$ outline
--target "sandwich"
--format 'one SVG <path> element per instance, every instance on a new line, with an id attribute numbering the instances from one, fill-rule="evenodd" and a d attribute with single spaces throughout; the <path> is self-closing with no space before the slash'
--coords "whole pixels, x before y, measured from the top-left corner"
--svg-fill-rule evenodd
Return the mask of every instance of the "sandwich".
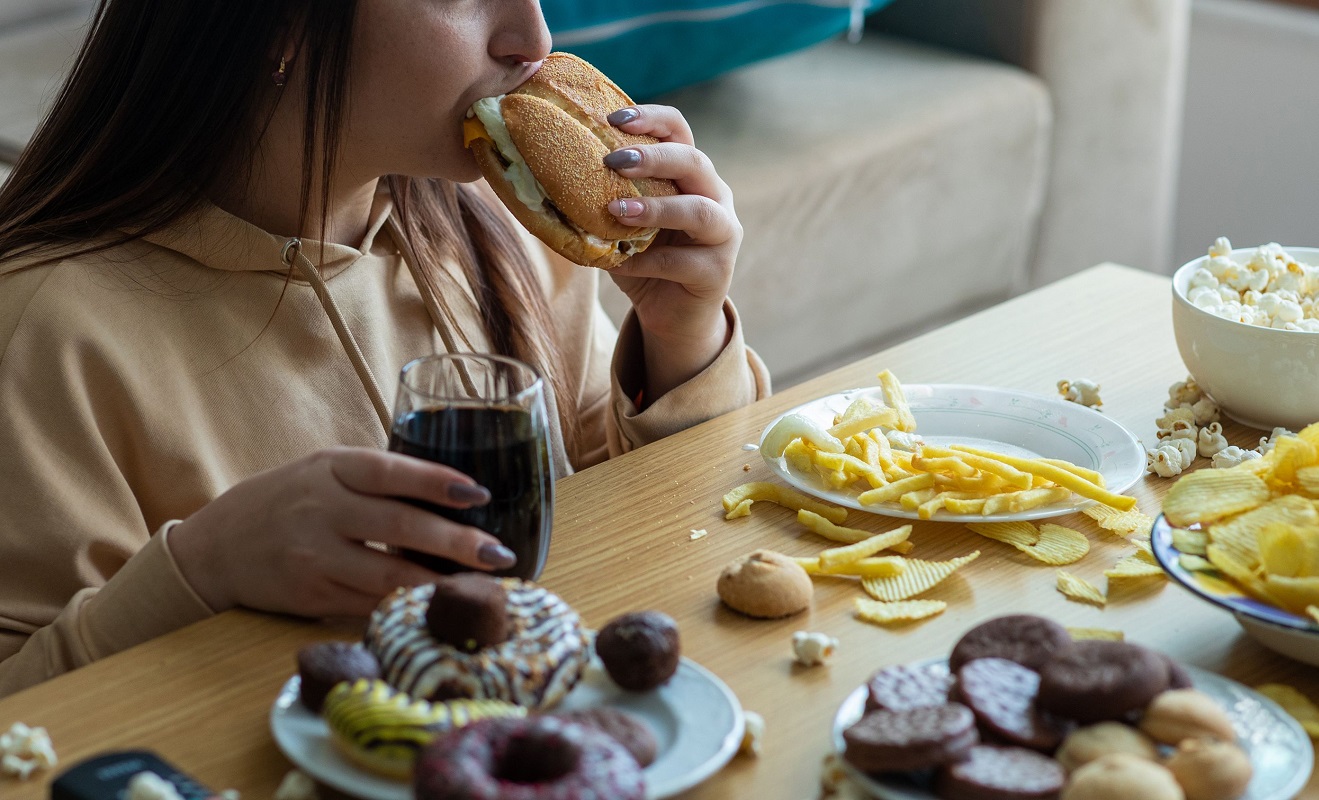
<path id="1" fill-rule="evenodd" d="M 607 209 L 614 199 L 677 195 L 677 188 L 670 180 L 625 178 L 603 164 L 603 157 L 618 148 L 658 142 L 653 137 L 628 134 L 609 124 L 607 115 L 634 103 L 620 88 L 588 63 L 568 53 L 552 53 L 530 79 L 509 94 L 479 99 L 470 109 L 464 124 L 464 141 L 493 190 L 519 222 L 556 252 L 577 264 L 609 269 L 649 247 L 659 229 L 622 225 Z"/>

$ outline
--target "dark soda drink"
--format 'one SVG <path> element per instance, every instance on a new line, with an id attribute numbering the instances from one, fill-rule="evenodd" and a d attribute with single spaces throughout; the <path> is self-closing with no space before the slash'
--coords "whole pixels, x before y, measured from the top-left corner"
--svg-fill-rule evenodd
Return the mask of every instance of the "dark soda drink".
<path id="1" fill-rule="evenodd" d="M 512 567 L 492 574 L 530 579 L 539 575 L 547 556 L 550 538 L 553 485 L 543 427 L 536 424 L 530 412 L 519 407 L 483 406 L 450 406 L 410 411 L 396 420 L 389 441 L 389 450 L 443 464 L 464 473 L 489 490 L 492 498 L 487 505 L 465 509 L 455 509 L 413 500 L 407 501 L 453 520 L 491 533 L 515 554 L 518 562 Z M 471 569 L 454 561 L 419 552 L 402 550 L 402 556 L 443 575 Z"/>

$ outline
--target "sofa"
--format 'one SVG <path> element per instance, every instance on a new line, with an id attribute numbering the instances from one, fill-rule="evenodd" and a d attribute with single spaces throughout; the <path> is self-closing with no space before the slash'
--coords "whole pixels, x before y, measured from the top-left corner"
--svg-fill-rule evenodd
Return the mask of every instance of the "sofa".
<path id="1" fill-rule="evenodd" d="M 869 18 L 859 42 L 833 41 L 746 67 L 661 97 L 687 114 L 698 142 L 732 187 L 745 236 L 732 292 L 750 342 L 766 360 L 778 386 L 790 384 L 929 328 L 1106 260 L 1162 272 L 1169 268 L 1190 0 L 897 0 Z M 88 6 L 79 0 L 0 0 L 0 161 L 29 137 L 76 44 Z M 617 318 L 626 304 L 608 285 L 602 299 Z"/>

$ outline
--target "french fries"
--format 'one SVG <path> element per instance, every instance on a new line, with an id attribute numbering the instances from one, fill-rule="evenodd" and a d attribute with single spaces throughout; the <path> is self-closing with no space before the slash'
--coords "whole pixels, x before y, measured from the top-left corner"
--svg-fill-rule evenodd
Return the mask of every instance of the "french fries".
<path id="1" fill-rule="evenodd" d="M 792 471 L 816 476 L 823 485 L 834 491 L 853 492 L 861 506 L 895 503 L 922 519 L 932 519 L 941 511 L 959 515 L 991 516 L 1025 511 L 1066 501 L 1074 494 L 1096 501 L 1116 514 L 1133 510 L 1136 499 L 1109 491 L 1100 473 L 1059 459 L 1019 457 L 959 444 L 939 445 L 923 442 L 915 433 L 916 422 L 901 385 L 887 369 L 878 375 L 880 390 L 856 397 L 828 428 L 799 415 L 786 416 L 765 435 L 763 447 L 770 456 L 783 455 Z M 1308 456 L 1313 447 L 1293 458 L 1295 481 L 1310 480 L 1319 492 L 1319 470 L 1302 473 L 1309 465 L 1298 456 Z M 728 506 L 729 513 L 746 514 L 747 507 Z"/>

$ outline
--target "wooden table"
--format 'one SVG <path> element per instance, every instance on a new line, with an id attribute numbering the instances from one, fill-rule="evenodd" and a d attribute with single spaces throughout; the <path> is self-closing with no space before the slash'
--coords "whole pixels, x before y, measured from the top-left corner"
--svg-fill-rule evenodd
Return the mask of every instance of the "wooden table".
<path id="1" fill-rule="evenodd" d="M 744 451 L 771 418 L 793 406 L 842 389 L 872 385 L 877 371 L 889 367 L 903 382 L 986 384 L 1051 395 L 1058 379 L 1088 378 L 1102 383 L 1103 411 L 1150 442 L 1169 385 L 1186 376 L 1172 336 L 1168 279 L 1106 264 L 892 348 L 753 405 L 564 480 L 559 484 L 553 548 L 543 582 L 570 601 L 593 627 L 631 609 L 660 608 L 680 621 L 685 653 L 718 674 L 768 724 L 761 758 L 738 757 L 717 776 L 686 795 L 690 798 L 814 798 L 821 759 L 829 749 L 830 719 L 841 700 L 879 666 L 947 653 L 961 633 L 982 619 L 1009 612 L 1045 613 L 1067 625 L 1122 629 L 1129 638 L 1250 685 L 1284 680 L 1319 698 L 1319 673 L 1267 651 L 1246 637 L 1230 616 L 1170 583 L 1112 603 L 1103 610 L 1066 601 L 1054 588 L 1054 570 L 954 524 L 918 523 L 912 537 L 922 558 L 939 559 L 981 550 L 983 556 L 929 594 L 950 603 L 943 615 L 904 627 L 883 629 L 855 620 L 850 610 L 860 588 L 847 580 L 818 580 L 812 610 L 783 621 L 753 621 L 721 607 L 714 590 L 717 573 L 729 560 L 762 546 L 795 555 L 813 554 L 827 544 L 800 529 L 789 511 L 758 503 L 750 517 L 725 521 L 719 498 L 737 484 L 771 477 L 757 454 Z M 237 788 L 250 800 L 268 798 L 289 767 L 268 733 L 268 711 L 301 646 L 346 630 L 241 611 L 221 615 L 0 701 L 0 727 L 17 720 L 47 727 L 66 764 L 114 748 L 149 747 L 215 788 Z M 1133 549 L 1078 514 L 1060 520 L 1089 534 L 1093 552 L 1070 570 L 1103 586 L 1102 571 Z M 798 629 L 820 630 L 840 638 L 841 648 L 831 665 L 807 670 L 793 666 L 789 637 Z M 1171 482 L 1148 476 L 1133 489 L 1141 508 L 1152 514 Z M 19 799 L 48 797 L 47 776 L 23 785 L 0 783 L 0 796 Z M 849 524 L 880 532 L 895 526 L 891 519 L 852 512 Z M 1228 423 L 1231 443 L 1254 447 L 1261 433 Z M 825 315 L 816 325 L 846 325 Z M 693 528 L 710 532 L 693 541 Z M 1319 796 L 1319 779 L 1306 790 Z"/>

